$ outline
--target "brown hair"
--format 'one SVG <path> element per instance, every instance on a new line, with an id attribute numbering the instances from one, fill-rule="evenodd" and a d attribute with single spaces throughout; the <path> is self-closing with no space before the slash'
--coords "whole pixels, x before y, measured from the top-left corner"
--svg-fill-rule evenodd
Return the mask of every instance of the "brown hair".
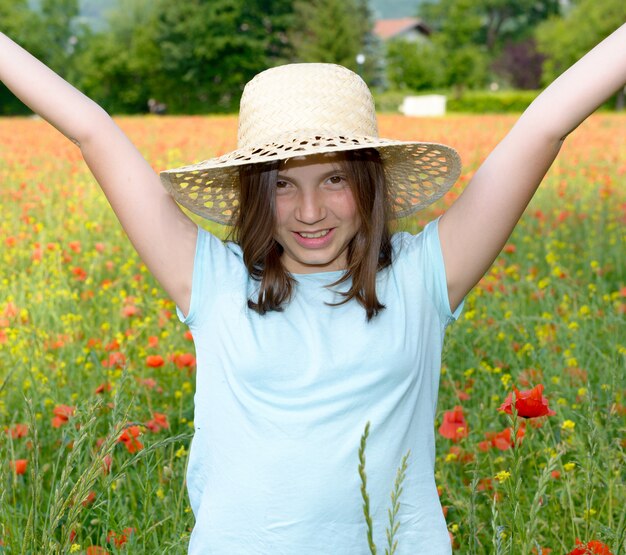
<path id="1" fill-rule="evenodd" d="M 391 264 L 391 247 L 389 225 L 391 212 L 388 189 L 382 161 L 377 150 L 371 148 L 343 152 L 341 163 L 351 186 L 361 223 L 360 228 L 348 247 L 348 267 L 346 273 L 331 287 L 353 279 L 349 290 L 340 294 L 345 298 L 336 305 L 344 304 L 354 298 L 365 309 L 368 321 L 384 308 L 376 294 L 376 273 Z M 234 239 L 242 247 L 244 262 L 250 275 L 260 283 L 257 301 L 248 300 L 248 306 L 260 314 L 273 310 L 280 311 L 283 305 L 290 300 L 295 281 L 281 263 L 282 247 L 274 238 L 276 223 L 274 193 L 278 174 L 279 162 L 244 166 L 240 171 L 240 200 L 232 235 Z"/>

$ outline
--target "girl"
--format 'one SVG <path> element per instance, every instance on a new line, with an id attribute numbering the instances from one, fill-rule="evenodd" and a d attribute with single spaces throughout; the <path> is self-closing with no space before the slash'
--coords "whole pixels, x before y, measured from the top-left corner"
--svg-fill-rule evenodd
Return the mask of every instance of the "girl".
<path id="1" fill-rule="evenodd" d="M 416 236 L 388 233 L 389 219 L 406 215 L 438 199 L 457 179 L 461 168 L 455 150 L 443 145 L 378 139 L 371 95 L 362 81 L 343 67 L 324 64 L 295 64 L 264 71 L 247 85 L 241 103 L 238 150 L 221 158 L 163 172 L 160 179 L 105 112 L 7 38 L 0 35 L 0 78 L 20 99 L 77 144 L 138 253 L 177 306 L 179 316 L 193 331 L 198 362 L 195 402 L 195 431 L 187 474 L 187 486 L 196 521 L 188 552 L 196 554 L 363 554 L 368 552 L 357 467 L 358 443 L 367 420 L 372 425 L 367 452 L 368 484 L 376 543 L 383 544 L 388 494 L 402 456 L 410 451 L 400 514 L 399 553 L 450 554 L 451 548 L 434 481 L 434 420 L 444 328 L 459 315 L 464 298 L 497 256 L 568 134 L 626 81 L 626 26 L 622 26 L 547 88 L 488 157 L 454 205 Z M 234 242 L 223 243 L 191 222 L 174 201 L 211 220 L 234 224 Z"/>

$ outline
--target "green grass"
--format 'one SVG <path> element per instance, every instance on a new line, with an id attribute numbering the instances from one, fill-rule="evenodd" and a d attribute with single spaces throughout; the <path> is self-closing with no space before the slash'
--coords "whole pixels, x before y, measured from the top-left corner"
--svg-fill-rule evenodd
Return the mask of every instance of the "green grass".
<path id="1" fill-rule="evenodd" d="M 174 307 L 142 265 L 73 148 L 37 122 L 0 120 L 0 380 L 0 446 L 0 553 L 84 553 L 89 546 L 101 546 L 111 553 L 185 553 L 193 520 L 184 485 L 184 474 L 193 423 L 193 367 L 184 366 L 178 355 L 193 355 L 193 344 L 174 314 Z M 436 476 L 456 552 L 518 554 L 549 547 L 553 554 L 570 552 L 576 539 L 605 541 L 614 555 L 626 550 L 625 359 L 626 272 L 624 265 L 626 191 L 616 132 L 623 128 L 623 117 L 604 115 L 576 133 L 516 229 L 505 251 L 467 299 L 461 320 L 448 329 L 438 407 L 438 428 L 444 412 L 462 405 L 469 434 L 457 442 L 438 436 Z M 557 415 L 540 419 L 540 428 L 527 423 L 523 440 L 515 449 L 480 448 L 488 432 L 496 433 L 522 424 L 497 410 L 514 385 L 525 390 L 538 383 L 544 384 L 544 394 Z M 125 122 L 146 154 L 161 165 L 177 165 L 183 148 L 200 153 L 200 142 L 221 143 L 222 139 L 175 131 L 184 121 L 135 118 Z M 487 132 L 493 120 L 466 117 L 429 123 L 455 130 L 455 141 L 466 160 L 480 159 L 493 144 Z M 401 225 L 416 232 L 453 197 Z M 55 406 L 75 406 L 75 411 L 61 427 L 52 427 Z M 391 502 L 390 530 L 401 523 L 401 495 Z M 154 129 L 173 121 L 168 137 L 178 146 L 166 147 Z M 158 413 L 166 416 L 169 427 L 153 431 L 147 425 Z M 25 474 L 15 474 L 11 461 L 28 460 Z M 117 441 L 126 429 L 141 433 L 127 443 Z M 190 124 L 217 128 L 217 120 L 192 120 Z M 28 426 L 25 437 L 12 437 L 17 423 Z M 162 355 L 163 366 L 148 366 L 149 355 Z M 110 532 L 128 537 L 125 546 L 116 546 Z M 476 167 L 466 167 L 463 183 Z"/>

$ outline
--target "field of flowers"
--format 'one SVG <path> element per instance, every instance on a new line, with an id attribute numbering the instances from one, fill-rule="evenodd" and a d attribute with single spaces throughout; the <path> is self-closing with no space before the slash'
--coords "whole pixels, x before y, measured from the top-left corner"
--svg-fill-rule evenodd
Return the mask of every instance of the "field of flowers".
<path id="1" fill-rule="evenodd" d="M 184 471 L 193 424 L 194 350 L 192 337 L 176 318 L 173 306 L 139 260 L 82 161 L 78 149 L 43 122 L 31 119 L 0 119 L 0 516 L 0 553 L 184 554 L 193 522 L 184 487 Z M 448 330 L 438 408 L 437 482 L 455 553 L 615 555 L 626 552 L 626 330 L 626 234 L 626 116 L 598 113 L 568 138 L 561 154 L 500 257 L 467 300 L 462 319 Z M 145 118 L 122 118 L 118 121 L 158 170 L 224 153 L 234 147 L 237 121 L 231 117 Z M 458 116 L 429 120 L 384 116 L 380 120 L 381 136 L 445 142 L 458 148 L 465 166 L 459 186 L 431 209 L 400 225 L 415 232 L 452 202 L 487 153 L 515 120 L 508 116 Z"/>

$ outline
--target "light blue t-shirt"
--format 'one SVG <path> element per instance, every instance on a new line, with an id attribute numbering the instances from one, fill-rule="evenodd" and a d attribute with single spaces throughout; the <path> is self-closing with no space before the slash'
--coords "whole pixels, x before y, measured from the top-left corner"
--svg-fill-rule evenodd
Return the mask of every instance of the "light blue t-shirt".
<path id="1" fill-rule="evenodd" d="M 327 306 L 341 298 L 326 286 L 340 278 L 342 271 L 293 276 L 298 281 L 292 301 L 281 311 L 259 315 L 246 306 L 258 285 L 247 273 L 238 244 L 224 243 L 199 227 L 189 315 L 177 314 L 192 330 L 196 348 L 195 434 L 192 442 L 187 475 L 189 497 L 196 520 L 188 549 L 191 555 L 369 555 L 358 470 L 358 449 L 366 421 L 372 423 L 366 450 L 366 472 L 375 543 L 384 554 L 390 497 L 400 460 L 410 450 L 399 514 L 398 555 L 442 555 L 451 553 L 450 541 L 434 481 L 435 442 L 434 427 L 444 329 L 460 312 L 451 313 L 436 220 L 420 234 L 397 233 L 393 237 L 393 264 L 378 274 L 377 295 L 386 308 L 368 324 L 364 310 L 355 300 L 340 306 Z"/>

